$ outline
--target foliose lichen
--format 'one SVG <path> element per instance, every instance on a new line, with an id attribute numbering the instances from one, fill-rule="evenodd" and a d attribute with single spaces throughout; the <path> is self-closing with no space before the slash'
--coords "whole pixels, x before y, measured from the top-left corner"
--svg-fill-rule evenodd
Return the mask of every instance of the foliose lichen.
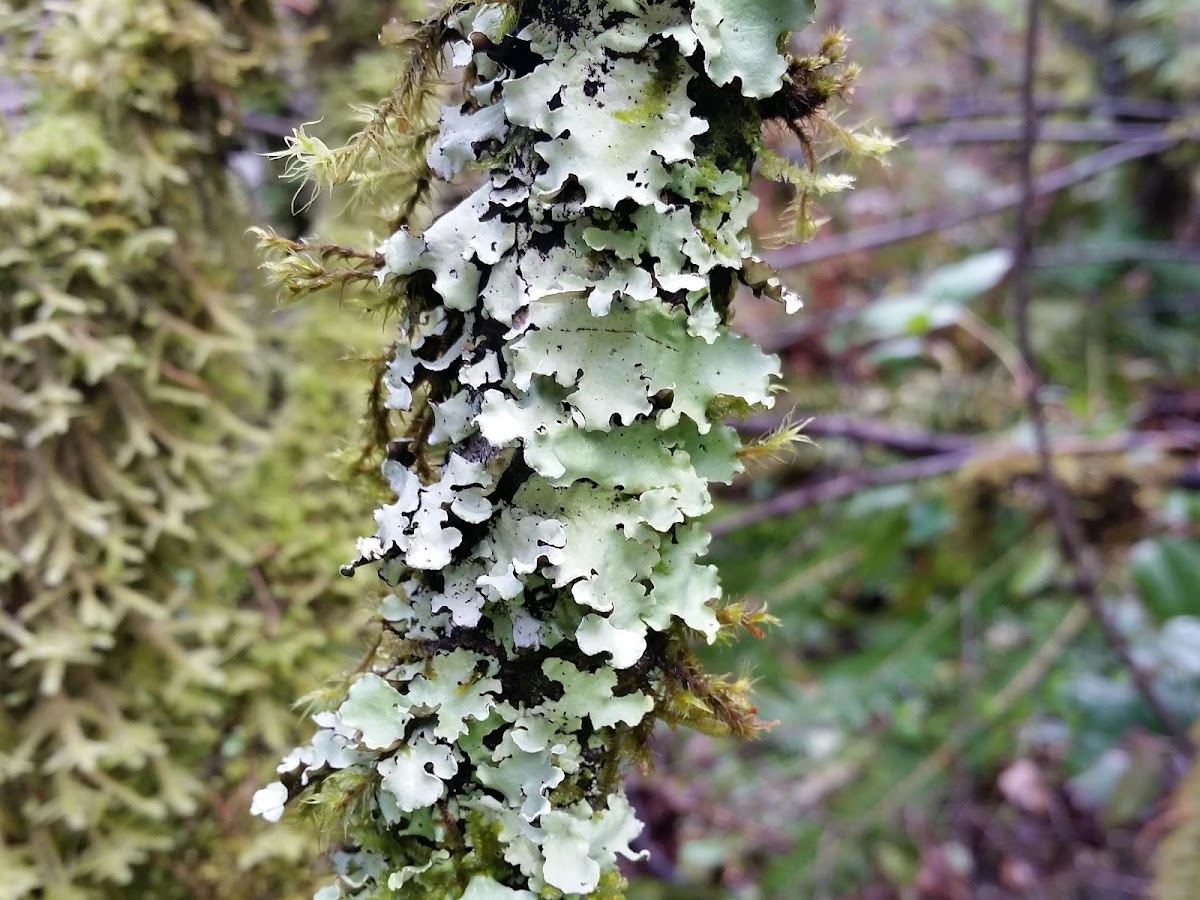
<path id="1" fill-rule="evenodd" d="M 317 898 L 463 897 L 476 899 L 619 895 L 618 859 L 632 859 L 640 824 L 620 786 L 620 769 L 641 754 L 656 719 L 752 734 L 757 725 L 743 684 L 703 674 L 687 644 L 755 620 L 741 605 L 723 605 L 715 568 L 702 562 L 709 539 L 698 519 L 711 509 L 709 483 L 727 482 L 740 470 L 739 441 L 725 416 L 770 405 L 779 363 L 730 330 L 730 299 L 737 282 L 796 309 L 798 302 L 752 253 L 746 227 L 757 202 L 749 190 L 763 111 L 797 71 L 782 51 L 788 32 L 807 23 L 812 9 L 784 0 L 539 0 L 457 5 L 420 29 L 467 71 L 463 102 L 445 107 L 427 154 L 427 168 L 441 181 L 479 172 L 467 197 L 421 232 L 403 226 L 352 268 L 358 281 L 369 271 L 399 317 L 400 339 L 382 377 L 386 406 L 400 423 L 382 467 L 395 498 L 379 508 L 346 573 L 369 566 L 390 589 L 379 610 L 389 636 L 336 708 L 316 715 L 316 736 L 282 761 L 279 780 L 256 794 L 252 810 L 273 821 L 301 793 L 336 813 L 347 840 L 333 855 L 338 877 Z"/>

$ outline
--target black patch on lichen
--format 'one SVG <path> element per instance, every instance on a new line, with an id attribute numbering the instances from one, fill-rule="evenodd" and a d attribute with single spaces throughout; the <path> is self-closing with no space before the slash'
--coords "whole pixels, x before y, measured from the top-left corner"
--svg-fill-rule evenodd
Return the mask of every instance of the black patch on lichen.
<path id="1" fill-rule="evenodd" d="M 525 25 L 535 22 L 550 26 L 568 40 L 576 36 L 584 26 L 591 12 L 593 4 L 587 0 L 524 0 L 515 30 L 519 32 Z"/>
<path id="2" fill-rule="evenodd" d="M 728 311 L 736 291 L 737 279 L 737 270 L 723 267 L 716 267 L 710 271 L 708 276 L 709 280 L 710 296 L 713 307 L 724 322 Z"/>
<path id="3" fill-rule="evenodd" d="M 496 676 L 502 685 L 502 695 L 512 706 L 533 708 L 544 703 L 562 699 L 566 690 L 561 683 L 550 678 L 542 671 L 542 663 L 548 659 L 561 657 L 562 653 L 547 647 L 521 653 L 503 662 Z"/>
<path id="4" fill-rule="evenodd" d="M 697 75 L 689 82 L 688 95 L 695 105 L 694 114 L 709 122 L 709 129 L 693 138 L 696 159 L 709 159 L 721 170 L 733 170 L 744 174 L 749 172 L 757 155 L 762 118 L 758 102 L 742 95 L 736 84 L 721 86 L 714 84 L 703 72 L 702 53 L 687 60 Z"/>
<path id="5" fill-rule="evenodd" d="M 518 39 L 512 35 L 506 35 L 499 44 L 489 47 L 486 51 L 488 57 L 498 64 L 511 70 L 516 77 L 527 75 L 544 62 L 543 58 L 532 51 L 528 42 Z"/>

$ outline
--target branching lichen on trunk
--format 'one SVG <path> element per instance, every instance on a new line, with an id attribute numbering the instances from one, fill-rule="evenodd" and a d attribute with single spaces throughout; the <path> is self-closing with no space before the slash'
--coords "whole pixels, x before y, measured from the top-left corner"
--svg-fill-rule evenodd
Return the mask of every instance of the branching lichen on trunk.
<path id="1" fill-rule="evenodd" d="M 397 413 L 403 432 L 388 444 L 383 470 L 396 498 L 375 512 L 376 527 L 345 572 L 369 566 L 390 589 L 380 608 L 387 637 L 337 709 L 318 714 L 316 737 L 282 762 L 280 780 L 257 793 L 253 810 L 273 820 L 303 791 L 343 821 L 347 843 L 333 854 L 339 877 L 319 898 L 619 896 L 618 857 L 635 858 L 630 844 L 642 828 L 620 786 L 621 768 L 641 755 L 656 719 L 749 735 L 759 727 L 743 683 L 705 675 L 689 649 L 691 639 L 715 640 L 724 628 L 756 628 L 762 618 L 739 605 L 723 606 L 715 568 L 700 562 L 710 540 L 698 519 L 711 509 L 708 484 L 728 481 L 740 470 L 739 439 L 724 417 L 770 405 L 778 363 L 729 329 L 732 297 L 738 282 L 793 309 L 799 303 L 751 252 L 746 224 L 757 203 L 749 189 L 764 116 L 802 127 L 848 82 L 828 55 L 797 62 L 780 52 L 790 31 L 805 24 L 812 10 L 782 1 L 527 0 L 523 3 L 458 4 L 419 32 L 447 46 L 454 63 L 467 69 L 464 102 L 445 107 L 426 162 L 437 179 L 450 182 L 470 166 L 483 174 L 468 197 L 419 234 L 403 226 L 372 254 L 358 254 L 354 280 L 370 266 L 389 307 L 399 310 L 400 339 L 383 375 L 386 408 Z M 294 292 L 313 276 L 285 260 L 270 264 Z M 273 248 L 309 253 L 317 270 L 339 254 L 319 245 L 286 247 Z M 779 175 L 797 183 L 802 166 L 779 166 Z"/>

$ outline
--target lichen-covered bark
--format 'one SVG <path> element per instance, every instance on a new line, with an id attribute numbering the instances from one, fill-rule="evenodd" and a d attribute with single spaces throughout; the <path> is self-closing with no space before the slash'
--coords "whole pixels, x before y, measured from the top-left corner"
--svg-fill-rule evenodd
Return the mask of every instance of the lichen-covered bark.
<path id="1" fill-rule="evenodd" d="M 390 589 L 379 610 L 389 636 L 337 709 L 316 716 L 319 732 L 280 765 L 281 779 L 255 795 L 254 811 L 278 819 L 287 800 L 308 789 L 342 813 L 350 841 L 334 855 L 339 878 L 317 896 L 330 898 L 612 896 L 620 892 L 616 864 L 642 828 L 620 787 L 620 768 L 638 753 L 654 720 L 705 720 L 740 732 L 753 729 L 752 711 L 734 686 L 702 674 L 686 647 L 693 637 L 712 641 L 728 620 L 715 570 L 701 561 L 709 539 L 698 519 L 711 509 L 708 486 L 738 472 L 739 441 L 724 417 L 769 404 L 777 363 L 729 329 L 730 301 L 738 281 L 791 305 L 793 299 L 752 255 L 746 236 L 762 103 L 782 90 L 789 62 L 779 50 L 788 31 L 804 24 L 810 11 L 782 1 L 528 0 L 463 6 L 444 17 L 439 34 L 468 73 L 465 102 L 446 107 L 427 163 L 440 180 L 456 179 L 469 166 L 485 173 L 468 197 L 419 234 L 402 228 L 380 247 L 375 277 L 386 294 L 399 299 L 401 338 L 385 375 L 386 405 L 405 422 L 382 468 L 396 497 L 376 511 L 376 533 L 359 541 L 354 567 L 372 568 Z"/>

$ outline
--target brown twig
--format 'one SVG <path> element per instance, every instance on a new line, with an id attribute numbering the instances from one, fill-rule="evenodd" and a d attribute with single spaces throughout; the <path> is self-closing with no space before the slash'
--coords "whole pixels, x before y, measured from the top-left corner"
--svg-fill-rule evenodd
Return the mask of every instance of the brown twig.
<path id="1" fill-rule="evenodd" d="M 1151 680 L 1133 658 L 1124 636 L 1110 616 L 1101 596 L 1099 566 L 1085 538 L 1066 491 L 1057 476 L 1040 393 L 1043 382 L 1032 345 L 1029 315 L 1032 293 L 1030 273 L 1033 255 L 1034 208 L 1037 192 L 1033 171 L 1033 155 L 1038 136 L 1038 120 L 1034 92 L 1038 45 L 1038 25 L 1040 0 L 1027 0 L 1027 19 L 1024 49 L 1024 69 L 1021 93 L 1023 129 L 1019 160 L 1021 198 L 1018 206 L 1011 282 L 1013 315 L 1018 349 L 1024 361 L 1028 377 L 1025 401 L 1034 435 L 1041 478 L 1065 558 L 1075 571 L 1077 591 L 1104 635 L 1109 646 L 1129 674 L 1137 690 L 1181 751 L 1190 755 L 1191 748 L 1185 732 L 1159 696 Z"/>
<path id="2" fill-rule="evenodd" d="M 245 130 L 277 138 L 291 137 L 295 128 L 300 124 L 295 117 L 291 117 L 260 112 L 247 112 L 242 114 L 239 125 Z"/>
<path id="3" fill-rule="evenodd" d="M 845 234 L 772 252 L 767 255 L 767 261 L 778 270 L 882 247 L 953 227 L 1016 207 L 1022 202 L 1021 184 L 1003 186 L 987 193 L 981 202 L 965 210 L 954 209 L 929 211 Z M 1162 152 L 1189 136 L 1169 129 L 1159 129 L 1143 137 L 1111 146 L 1043 175 L 1033 185 L 1033 197 L 1037 198 L 1058 192 L 1127 162 Z"/>
<path id="4" fill-rule="evenodd" d="M 1200 248 L 1183 243 L 1148 241 L 1122 241 L 1118 243 L 1093 243 L 1069 244 L 1037 249 L 1032 258 L 1034 268 L 1046 268 L 1129 263 L 1170 263 L 1200 265 Z M 833 310 L 812 314 L 792 323 L 784 323 L 755 337 L 757 343 L 767 352 L 778 354 L 796 345 L 824 334 L 831 329 L 854 319 L 861 309 L 839 308 Z M 885 299 L 887 295 L 882 295 L 874 299 Z"/>
<path id="5" fill-rule="evenodd" d="M 982 123 L 971 121 L 929 126 L 922 126 L 903 132 L 905 142 L 912 146 L 955 145 L 969 143 L 995 144 L 1000 143 L 1018 143 L 1021 139 L 1021 124 L 1008 122 Z M 1158 126 L 1151 124 L 1138 125 L 1095 122 L 1068 122 L 1044 124 L 1040 140 L 1057 143 L 1122 143 L 1150 136 L 1158 132 Z"/>
<path id="6" fill-rule="evenodd" d="M 1092 115 L 1100 113 L 1140 119 L 1165 121 L 1185 115 L 1190 107 L 1171 102 L 1137 97 L 1104 97 L 1089 101 L 1067 102 L 1049 96 L 1035 101 L 1038 114 L 1069 114 Z M 946 101 L 942 109 L 930 112 L 926 106 L 923 116 L 906 118 L 897 121 L 895 127 L 900 129 L 954 120 L 1014 116 L 1020 115 L 1022 109 L 1015 107 L 1008 98 L 955 97 Z"/>
<path id="7" fill-rule="evenodd" d="M 1035 268 L 1044 268 L 1091 264 L 1138 263 L 1174 263 L 1200 265 L 1200 247 L 1179 243 L 1147 241 L 1123 241 L 1118 243 L 1093 245 L 1083 244 L 1037 249 L 1031 262 Z"/>
<path id="8" fill-rule="evenodd" d="M 716 538 L 764 521 L 789 515 L 809 506 L 842 499 L 865 489 L 920 480 L 946 474 L 962 467 L 971 457 L 970 451 L 956 451 L 887 466 L 861 469 L 819 480 L 778 494 L 766 501 L 750 506 L 710 524 L 709 531 Z"/>
<path id="9" fill-rule="evenodd" d="M 967 467 L 984 466 L 1021 459 L 1034 453 L 1028 447 L 1018 444 L 987 444 L 979 442 L 934 455 L 894 464 L 836 474 L 783 492 L 763 502 L 748 506 L 709 525 L 710 532 L 715 538 L 775 518 L 781 518 L 813 505 L 840 500 L 868 488 L 905 483 L 944 475 Z M 1061 439 L 1049 446 L 1052 456 L 1082 456 L 1112 454 L 1143 448 L 1167 452 L 1200 447 L 1200 428 L 1185 428 L 1175 431 L 1130 431 L 1099 439 L 1075 437 Z"/>
<path id="10" fill-rule="evenodd" d="M 281 613 L 280 602 L 272 590 L 269 582 L 260 566 L 256 565 L 249 567 L 247 574 L 253 591 L 264 617 L 264 638 L 274 638 L 281 620 Z"/>

